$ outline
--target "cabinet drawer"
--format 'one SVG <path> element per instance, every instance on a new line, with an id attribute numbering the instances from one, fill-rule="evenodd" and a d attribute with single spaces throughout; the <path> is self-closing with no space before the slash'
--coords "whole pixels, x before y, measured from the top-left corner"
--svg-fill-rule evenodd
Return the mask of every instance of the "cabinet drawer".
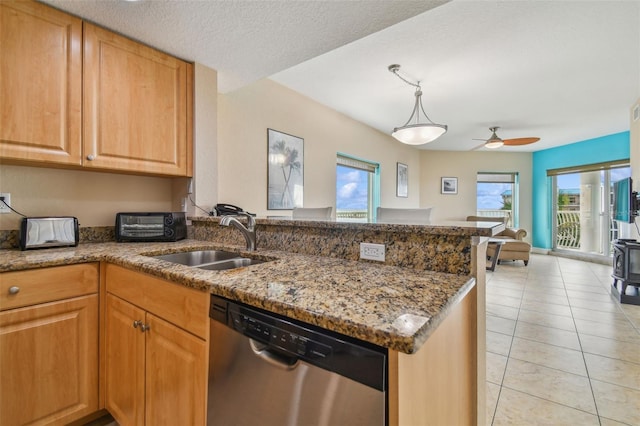
<path id="1" fill-rule="evenodd" d="M 115 295 L 182 328 L 203 339 L 208 339 L 209 321 L 208 314 L 209 302 L 209 293 L 193 289 L 162 279 L 111 264 L 106 264 L 106 291 Z"/>
<path id="2" fill-rule="evenodd" d="M 99 263 L 86 263 L 64 266 L 43 268 L 30 270 L 0 273 L 0 311 L 43 303 L 75 297 L 98 292 L 99 274 Z"/>

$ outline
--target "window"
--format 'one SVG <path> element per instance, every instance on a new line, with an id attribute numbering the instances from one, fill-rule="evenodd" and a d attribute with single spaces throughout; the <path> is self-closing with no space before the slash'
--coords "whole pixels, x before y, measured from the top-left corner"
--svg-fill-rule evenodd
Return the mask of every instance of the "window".
<path id="1" fill-rule="evenodd" d="M 360 222 L 374 221 L 374 213 L 379 204 L 379 164 L 338 153 L 336 169 L 336 217 L 337 221 Z"/>
<path id="2" fill-rule="evenodd" d="M 507 217 L 507 226 L 518 226 L 518 173 L 484 172 L 477 173 L 477 211 L 475 215 L 489 217 Z"/>

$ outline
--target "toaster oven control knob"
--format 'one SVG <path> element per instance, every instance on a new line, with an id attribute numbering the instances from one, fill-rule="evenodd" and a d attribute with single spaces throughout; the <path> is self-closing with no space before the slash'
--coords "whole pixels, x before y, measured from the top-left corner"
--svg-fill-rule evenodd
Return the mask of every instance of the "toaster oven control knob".
<path id="1" fill-rule="evenodd" d="M 165 224 L 168 225 L 172 225 L 174 221 L 174 220 L 173 216 L 169 215 L 168 214 L 165 218 Z"/>
<path id="2" fill-rule="evenodd" d="M 170 228 L 166 228 L 164 233 L 166 237 L 173 237 L 174 235 L 174 230 Z"/>
<path id="3" fill-rule="evenodd" d="M 19 293 L 20 289 L 20 287 L 16 286 L 11 286 L 8 290 L 8 292 L 10 295 L 14 295 Z"/>
<path id="4" fill-rule="evenodd" d="M 95 159 L 95 155 L 91 154 L 87 156 L 87 160 L 89 161 L 93 161 Z"/>

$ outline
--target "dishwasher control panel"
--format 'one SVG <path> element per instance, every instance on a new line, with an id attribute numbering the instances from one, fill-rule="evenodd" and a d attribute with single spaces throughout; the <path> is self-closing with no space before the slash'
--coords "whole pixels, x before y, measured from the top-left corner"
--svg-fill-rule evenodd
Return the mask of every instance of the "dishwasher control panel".
<path id="1" fill-rule="evenodd" d="M 298 334 L 277 327 L 277 326 L 268 324 L 241 312 L 229 312 L 234 329 L 262 343 L 274 346 L 289 353 L 308 358 L 326 358 L 330 356 L 332 351 L 331 347 Z"/>

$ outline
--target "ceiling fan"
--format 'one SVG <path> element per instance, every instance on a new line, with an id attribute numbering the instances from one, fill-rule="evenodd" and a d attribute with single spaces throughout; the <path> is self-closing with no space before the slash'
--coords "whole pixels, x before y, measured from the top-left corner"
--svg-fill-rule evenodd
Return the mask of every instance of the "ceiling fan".
<path id="1" fill-rule="evenodd" d="M 477 149 L 483 147 L 494 149 L 499 148 L 505 145 L 510 146 L 519 146 L 534 143 L 541 139 L 538 137 L 529 137 L 510 139 L 502 139 L 498 137 L 496 133 L 499 128 L 498 126 L 488 128 L 493 133 L 489 139 L 472 139 L 475 140 L 480 140 L 485 141 L 485 143 L 473 149 Z"/>

